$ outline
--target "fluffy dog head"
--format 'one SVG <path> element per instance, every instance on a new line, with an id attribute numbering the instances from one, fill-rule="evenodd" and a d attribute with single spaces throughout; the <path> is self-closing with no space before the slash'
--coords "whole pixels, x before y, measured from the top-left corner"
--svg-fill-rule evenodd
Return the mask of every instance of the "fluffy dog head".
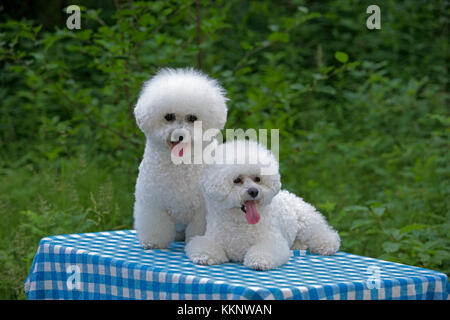
<path id="1" fill-rule="evenodd" d="M 224 214 L 237 215 L 242 217 L 244 212 L 248 223 L 253 224 L 259 222 L 261 208 L 271 203 L 272 199 L 279 191 L 281 187 L 280 176 L 278 170 L 278 162 L 273 154 L 264 147 L 256 142 L 244 140 L 234 140 L 218 146 L 215 151 L 215 163 L 205 167 L 201 181 L 202 190 L 207 201 Z M 263 168 L 269 166 L 275 167 L 275 174 L 264 174 Z"/>
<path id="2" fill-rule="evenodd" d="M 144 84 L 134 111 L 138 126 L 154 146 L 162 148 L 172 148 L 186 136 L 193 137 L 193 125 L 195 121 L 202 120 L 202 129 L 222 129 L 226 121 L 227 113 L 225 93 L 224 89 L 214 80 L 202 73 L 191 69 L 163 69 Z"/>

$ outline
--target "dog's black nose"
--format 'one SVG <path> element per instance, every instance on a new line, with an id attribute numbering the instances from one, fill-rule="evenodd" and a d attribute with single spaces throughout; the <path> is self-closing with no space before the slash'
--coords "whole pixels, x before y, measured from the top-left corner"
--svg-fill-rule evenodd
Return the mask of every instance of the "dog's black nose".
<path id="1" fill-rule="evenodd" d="M 259 192 L 258 189 L 257 189 L 253 187 L 252 187 L 247 190 L 247 191 L 249 195 L 253 198 L 257 198 L 255 197 L 257 196 Z"/>
<path id="2" fill-rule="evenodd" d="M 178 137 L 179 142 L 183 141 L 184 137 L 183 136 L 179 136 L 179 139 Z"/>

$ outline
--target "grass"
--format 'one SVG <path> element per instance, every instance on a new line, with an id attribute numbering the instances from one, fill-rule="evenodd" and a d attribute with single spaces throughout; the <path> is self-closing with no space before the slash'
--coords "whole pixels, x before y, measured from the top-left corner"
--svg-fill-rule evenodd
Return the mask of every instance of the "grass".
<path id="1" fill-rule="evenodd" d="M 27 276 L 40 239 L 49 235 L 123 229 L 130 229 L 132 225 L 132 212 L 134 188 L 136 172 L 135 167 L 131 172 L 126 170 L 112 170 L 93 164 L 88 164 L 83 157 L 75 159 L 62 159 L 53 163 L 42 163 L 38 166 L 28 165 L 21 168 L 1 169 L 0 178 L 3 182 L 0 186 L 0 209 L 3 217 L 0 232 L 0 299 L 24 299 L 23 282 Z"/>

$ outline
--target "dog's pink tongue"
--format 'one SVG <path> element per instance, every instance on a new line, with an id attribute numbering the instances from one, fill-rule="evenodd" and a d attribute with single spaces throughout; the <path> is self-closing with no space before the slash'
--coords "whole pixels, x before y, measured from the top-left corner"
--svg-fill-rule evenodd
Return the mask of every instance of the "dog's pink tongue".
<path id="1" fill-rule="evenodd" d="M 184 147 L 182 143 L 177 143 L 172 145 L 172 154 L 175 156 L 182 157 L 184 152 Z"/>
<path id="2" fill-rule="evenodd" d="M 245 204 L 246 212 L 246 218 L 249 224 L 255 224 L 259 222 L 260 218 L 260 216 L 256 209 L 255 202 L 256 201 L 247 201 L 243 204 Z"/>

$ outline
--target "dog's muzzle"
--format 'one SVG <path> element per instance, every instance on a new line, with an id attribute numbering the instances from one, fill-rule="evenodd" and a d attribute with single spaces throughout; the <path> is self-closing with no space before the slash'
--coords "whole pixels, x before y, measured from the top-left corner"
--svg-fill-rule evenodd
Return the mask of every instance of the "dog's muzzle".
<path id="1" fill-rule="evenodd" d="M 169 141 L 173 143 L 178 143 L 182 141 L 186 143 L 190 141 L 190 134 L 188 130 L 184 129 L 175 129 L 170 135 Z"/>

